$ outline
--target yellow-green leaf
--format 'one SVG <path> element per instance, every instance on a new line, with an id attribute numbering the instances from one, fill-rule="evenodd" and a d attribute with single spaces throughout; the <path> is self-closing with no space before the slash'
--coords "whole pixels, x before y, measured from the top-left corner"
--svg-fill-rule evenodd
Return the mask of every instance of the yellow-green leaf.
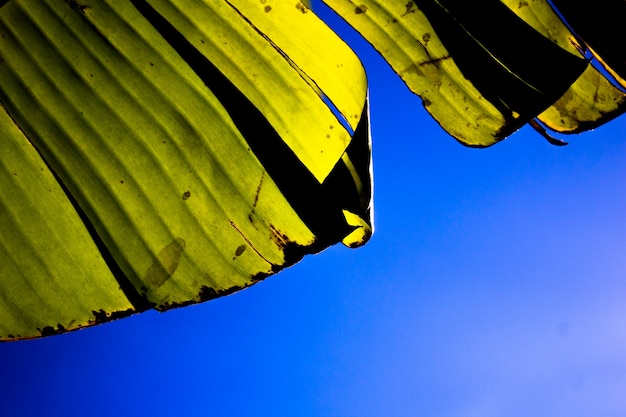
<path id="1" fill-rule="evenodd" d="M 589 66 L 585 71 L 571 86 L 563 96 L 537 117 L 549 128 L 559 133 L 577 133 L 597 127 L 609 121 L 623 113 L 626 109 L 626 95 L 603 75 L 594 66 Z M 549 4 L 543 0 L 529 0 L 525 1 L 511 0 L 502 0 L 511 10 L 547 38 L 573 54 L 585 49 L 585 45 L 572 33 L 557 15 Z"/>
<path id="2" fill-rule="evenodd" d="M 350 0 L 326 0 L 327 4 L 360 32 L 384 57 L 412 91 L 421 97 L 425 107 L 444 129 L 464 144 L 472 146 L 488 146 L 507 136 L 536 116 L 557 100 L 586 69 L 587 62 L 578 51 L 563 48 L 544 36 L 509 9 L 504 3 L 494 2 L 479 6 L 472 2 L 421 0 L 398 2 L 379 0 L 354 1 Z"/>
<path id="3" fill-rule="evenodd" d="M 249 286 L 312 253 L 343 240 L 351 247 L 365 242 L 369 233 L 350 238 L 358 228 L 371 230 L 369 152 L 365 74 L 353 53 L 302 4 L 287 6 L 269 1 L 257 7 L 225 1 L 151 1 L 111 2 L 95 0 L 86 4 L 48 0 L 37 2 L 13 0 L 0 7 L 0 101 L 4 106 L 3 114 L 48 165 L 71 200 L 98 248 L 91 256 L 106 260 L 113 271 L 103 275 L 118 279 L 92 288 L 90 275 L 69 275 L 72 285 L 91 288 L 85 297 L 87 315 L 68 317 L 60 315 L 68 301 L 46 296 L 45 290 L 35 289 L 44 302 L 14 303 L 7 308 L 16 316 L 40 310 L 57 331 L 95 323 L 91 311 L 163 310 L 217 297 Z M 9 323 L 0 336 L 48 334 L 26 322 Z M 126 296 L 120 301 L 97 297 L 97 292 L 118 292 L 122 282 Z M 33 278 L 20 278 L 26 282 L 47 280 L 45 269 Z M 293 21 L 297 30 L 285 31 L 283 21 Z M 0 270 L 2 281 L 14 286 L 5 276 L 12 271 Z M 52 266 L 63 261 L 51 255 Z M 29 238 L 46 241 L 47 234 Z M 345 218 L 345 210 L 357 217 Z M 315 34 L 319 42 L 308 41 Z"/>
<path id="4" fill-rule="evenodd" d="M 51 172 L 13 120 L 2 110 L 0 114 L 0 137 L 3 141 L 0 157 L 0 257 L 0 339 L 30 338 L 79 328 L 132 314 L 134 308 L 120 288 L 79 216 Z"/>

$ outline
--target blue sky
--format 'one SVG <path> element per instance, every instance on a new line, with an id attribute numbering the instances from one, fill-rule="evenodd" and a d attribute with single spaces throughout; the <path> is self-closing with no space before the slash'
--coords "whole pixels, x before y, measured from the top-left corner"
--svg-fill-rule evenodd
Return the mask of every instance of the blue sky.
<path id="1" fill-rule="evenodd" d="M 484 150 L 464 148 L 443 132 L 367 45 L 351 40 L 369 70 L 374 157 L 376 234 L 368 245 L 356 250 L 335 246 L 245 291 L 203 304 L 163 313 L 149 312 L 87 330 L 29 342 L 0 344 L 0 414 L 10 416 L 169 416 L 431 416 L 435 417 L 620 416 L 626 415 L 626 255 L 626 141 L 626 119 L 622 118 L 585 135 L 570 138 L 570 146 L 557 149 L 526 127 L 501 144 Z"/>

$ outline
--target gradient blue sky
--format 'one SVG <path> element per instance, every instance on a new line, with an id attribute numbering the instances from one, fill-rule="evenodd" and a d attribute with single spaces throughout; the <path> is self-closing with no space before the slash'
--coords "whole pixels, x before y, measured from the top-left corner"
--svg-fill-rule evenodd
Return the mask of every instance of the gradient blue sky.
<path id="1" fill-rule="evenodd" d="M 337 245 L 243 292 L 206 303 L 162 314 L 150 312 L 91 329 L 34 341 L 0 344 L 0 416 L 366 416 L 471 417 L 626 416 L 626 171 L 626 122 L 624 118 L 585 135 L 571 138 L 571 144 L 563 149 L 552 146 L 529 129 L 524 129 L 503 143 L 482 151 L 463 147 L 441 131 L 396 77 L 363 42 L 351 41 L 369 69 L 374 150 L 376 234 L 368 245 L 355 251 Z"/>

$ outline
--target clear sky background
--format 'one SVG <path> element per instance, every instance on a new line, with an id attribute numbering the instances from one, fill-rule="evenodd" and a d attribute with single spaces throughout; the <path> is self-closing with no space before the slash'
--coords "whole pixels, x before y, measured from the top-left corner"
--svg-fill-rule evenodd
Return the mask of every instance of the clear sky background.
<path id="1" fill-rule="evenodd" d="M 482 151 L 461 146 L 431 121 L 419 102 L 364 43 L 348 37 L 364 59 L 371 81 L 371 108 L 374 149 L 376 233 L 368 245 L 355 251 L 337 245 L 245 291 L 203 304 L 163 313 L 150 312 L 86 330 L 34 341 L 0 344 L 0 416 L 267 416 L 604 417 L 626 415 L 626 118 L 570 140 L 570 146 L 558 149 L 526 127 L 501 144 Z"/>

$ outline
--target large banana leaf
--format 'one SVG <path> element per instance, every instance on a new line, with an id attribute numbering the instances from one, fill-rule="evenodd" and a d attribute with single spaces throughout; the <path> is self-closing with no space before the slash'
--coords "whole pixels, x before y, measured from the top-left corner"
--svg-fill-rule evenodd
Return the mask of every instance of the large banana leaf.
<path id="1" fill-rule="evenodd" d="M 87 4 L 57 0 L 11 1 L 0 7 L 0 131 L 2 143 L 0 186 L 0 248 L 0 338 L 7 339 L 29 338 L 71 330 L 152 308 L 164 310 L 217 297 L 249 286 L 310 254 L 337 242 L 358 247 L 371 235 L 370 217 L 369 130 L 367 122 L 366 81 L 359 61 L 340 39 L 303 6 L 278 2 L 251 6 L 247 1 L 91 1 Z M 275 25 L 275 21 L 291 22 L 294 26 Z"/>
<path id="2" fill-rule="evenodd" d="M 0 0 L 0 167 L 0 339 L 11 340 L 54 334 L 106 321 L 151 308 L 162 310 L 211 299 L 249 286 L 310 254 L 340 241 L 351 247 L 362 245 L 371 236 L 371 189 L 366 75 L 350 49 L 301 2 L 230 0 L 134 0 L 128 1 Z M 623 0 L 611 0 L 591 9 L 583 3 L 539 0 L 474 2 L 458 0 L 323 0 L 373 44 L 446 131 L 467 146 L 490 146 L 528 123 L 563 133 L 576 133 L 599 126 L 625 112 L 625 53 L 619 28 L 626 13 Z"/>
<path id="3" fill-rule="evenodd" d="M 613 0 L 597 3 L 566 1 L 552 1 L 568 20 L 566 25 L 546 0 L 509 0 L 476 2 L 459 0 L 323 0 L 335 11 L 362 34 L 384 57 L 412 91 L 422 98 L 424 106 L 446 131 L 462 143 L 471 146 L 488 146 L 504 138 L 535 118 L 557 133 L 576 133 L 602 125 L 626 111 L 625 94 L 590 64 L 586 51 L 593 51 L 608 72 L 623 82 L 626 57 L 622 22 L 626 16 L 626 4 L 621 0 Z"/>

